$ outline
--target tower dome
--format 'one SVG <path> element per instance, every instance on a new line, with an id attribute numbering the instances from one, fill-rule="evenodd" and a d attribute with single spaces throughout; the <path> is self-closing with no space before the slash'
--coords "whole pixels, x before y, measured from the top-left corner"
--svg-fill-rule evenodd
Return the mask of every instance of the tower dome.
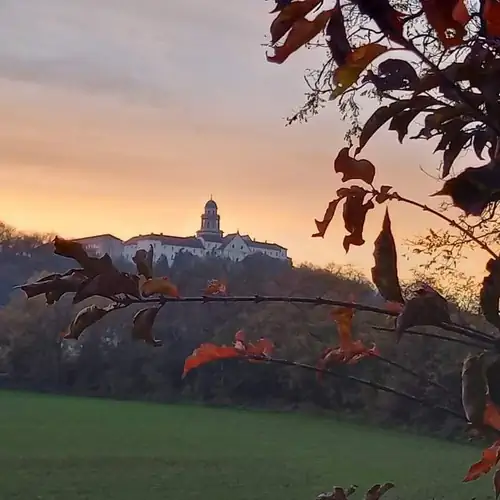
<path id="1" fill-rule="evenodd" d="M 213 199 L 209 199 L 211 200 L 207 201 L 204 208 L 205 208 L 205 210 L 209 209 L 216 210 L 219 208 Z"/>
<path id="2" fill-rule="evenodd" d="M 202 237 L 208 236 L 221 238 L 223 233 L 220 229 L 220 217 L 218 214 L 218 207 L 215 201 L 211 197 L 205 204 L 204 208 L 204 212 L 201 216 L 201 226 L 199 231 L 197 231 L 197 236 Z"/>

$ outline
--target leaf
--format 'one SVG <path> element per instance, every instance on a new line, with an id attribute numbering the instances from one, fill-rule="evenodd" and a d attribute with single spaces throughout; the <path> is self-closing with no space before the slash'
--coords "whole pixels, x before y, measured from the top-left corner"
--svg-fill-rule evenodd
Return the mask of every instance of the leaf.
<path id="1" fill-rule="evenodd" d="M 498 329 L 500 329 L 500 318 L 498 309 L 500 297 L 500 259 L 490 259 L 485 267 L 489 273 L 483 280 L 482 286 L 480 292 L 480 306 L 483 315 L 487 321 Z"/>
<path id="2" fill-rule="evenodd" d="M 275 0 L 276 4 L 276 5 L 272 11 L 270 13 L 272 14 L 280 11 L 286 6 L 291 4 L 292 0 Z"/>
<path id="3" fill-rule="evenodd" d="M 487 142 L 493 143 L 494 139 L 494 136 L 490 129 L 477 129 L 473 135 L 473 147 L 476 155 L 479 159 L 484 160 L 482 153 L 486 146 Z"/>
<path id="4" fill-rule="evenodd" d="M 382 485 L 378 484 L 375 485 L 370 488 L 365 495 L 365 500 L 378 500 L 390 490 L 396 486 L 392 483 L 388 482 Z"/>
<path id="5" fill-rule="evenodd" d="M 340 0 L 337 0 L 336 6 L 331 12 L 330 19 L 326 28 L 327 43 L 332 57 L 335 62 L 338 66 L 344 65 L 347 61 L 347 59 L 352 50 L 347 38 L 342 11 L 340 3 Z"/>
<path id="6" fill-rule="evenodd" d="M 377 74 L 375 74 L 370 69 L 362 82 L 369 82 L 373 83 L 378 92 L 382 93 L 397 90 L 415 90 L 419 81 L 419 78 L 414 68 L 409 62 L 402 59 L 388 58 L 380 63 L 377 68 Z"/>
<path id="7" fill-rule="evenodd" d="M 500 470 L 496 470 L 496 471 L 493 478 L 493 486 L 495 494 L 495 499 L 498 500 L 498 499 L 500 496 Z"/>
<path id="8" fill-rule="evenodd" d="M 351 245 L 358 246 L 362 246 L 365 242 L 363 238 L 363 231 L 368 211 L 374 208 L 375 204 L 370 200 L 364 204 L 365 193 L 359 194 L 352 193 L 347 198 L 343 208 L 343 216 L 345 228 L 349 234 L 344 237 L 343 246 L 347 254 Z"/>
<path id="9" fill-rule="evenodd" d="M 470 167 L 466 169 L 454 178 L 447 180 L 444 184 L 441 190 L 430 196 L 439 196 L 446 195 L 451 197 L 454 206 L 463 210 L 466 215 L 480 216 L 490 204 L 500 200 L 500 166 L 497 162 L 493 161 L 480 167 Z"/>
<path id="10" fill-rule="evenodd" d="M 484 4 L 483 17 L 486 23 L 486 34 L 490 37 L 500 37 L 500 5 L 498 1 L 494 0 L 485 0 Z"/>
<path id="11" fill-rule="evenodd" d="M 481 428 L 483 424 L 483 418 L 486 406 L 486 394 L 487 390 L 484 360 L 484 352 L 474 356 L 470 355 L 465 358 L 462 367 L 462 403 L 466 417 L 473 427 L 477 429 Z"/>
<path id="12" fill-rule="evenodd" d="M 147 279 L 151 279 L 153 276 L 153 247 L 151 244 L 149 251 L 143 249 L 137 250 L 135 255 L 132 259 L 136 266 L 139 275 L 143 276 Z"/>
<path id="13" fill-rule="evenodd" d="M 401 144 L 403 142 L 404 138 L 408 133 L 408 129 L 410 124 L 418 115 L 422 111 L 418 110 L 408 110 L 400 113 L 396 115 L 392 118 L 389 126 L 389 130 L 397 131 L 398 135 L 398 140 Z"/>
<path id="14" fill-rule="evenodd" d="M 488 398 L 486 402 L 486 406 L 485 411 L 483 417 L 483 424 L 488 427 L 500 431 L 500 411 L 498 407 Z"/>
<path id="15" fill-rule="evenodd" d="M 205 289 L 204 292 L 205 295 L 226 295 L 227 291 L 226 285 L 220 281 L 216 279 L 212 279 L 214 280 L 209 280 Z"/>
<path id="16" fill-rule="evenodd" d="M 415 326 L 438 326 L 444 322 L 449 323 L 451 320 L 446 299 L 428 285 L 423 285 L 417 292 L 416 296 L 407 301 L 403 310 L 396 320 L 396 331 L 397 342 L 399 342 L 404 332 L 408 329 Z"/>
<path id="17" fill-rule="evenodd" d="M 152 330 L 154 323 L 158 313 L 161 308 L 161 305 L 153 307 L 149 307 L 141 309 L 134 315 L 133 319 L 132 338 L 135 340 L 141 340 L 148 344 L 156 347 L 158 346 L 162 346 L 163 342 L 153 337 Z"/>
<path id="18" fill-rule="evenodd" d="M 191 355 L 186 358 L 182 377 L 184 378 L 188 372 L 195 368 L 216 360 L 235 358 L 241 357 L 241 353 L 234 347 L 230 346 L 218 346 L 214 344 L 205 343 L 193 351 Z"/>
<path id="19" fill-rule="evenodd" d="M 180 298 L 180 296 L 177 287 L 166 277 L 160 277 L 156 278 L 153 278 L 144 282 L 141 287 L 141 293 L 143 297 L 148 297 L 152 295 L 157 294 L 176 298 Z"/>
<path id="20" fill-rule="evenodd" d="M 382 185 L 379 190 L 379 191 L 375 197 L 375 201 L 380 204 L 384 203 L 386 201 L 391 198 L 392 195 L 388 192 L 394 188 L 392 186 L 384 185 Z"/>
<path id="21" fill-rule="evenodd" d="M 140 299 L 138 285 L 138 278 L 137 276 L 115 270 L 113 271 L 98 275 L 83 282 L 79 288 L 73 299 L 73 303 L 76 304 L 84 300 L 93 296 L 101 296 L 107 298 L 112 298 L 121 294 L 130 295 L 138 299 Z"/>
<path id="22" fill-rule="evenodd" d="M 391 49 L 376 43 L 371 43 L 355 49 L 350 53 L 345 64 L 337 68 L 333 73 L 332 80 L 336 86 L 329 99 L 333 100 L 341 95 L 356 82 L 361 74 L 376 58 Z"/>
<path id="23" fill-rule="evenodd" d="M 418 96 L 411 99 L 402 100 L 394 102 L 387 106 L 383 106 L 377 109 L 365 123 L 360 136 L 358 149 L 357 147 L 355 154 L 356 156 L 364 147 L 371 138 L 383 125 L 403 111 L 409 108 L 413 111 L 417 111 L 417 114 L 428 107 L 436 104 L 436 100 L 432 97 L 428 96 Z M 406 131 L 408 127 L 406 124 Z"/>
<path id="24" fill-rule="evenodd" d="M 444 153 L 443 160 L 442 176 L 443 178 L 448 176 L 450 172 L 452 166 L 459 154 L 464 150 L 465 146 L 471 137 L 469 133 L 463 132 L 461 131 L 450 141 L 448 146 Z"/>
<path id="25" fill-rule="evenodd" d="M 27 298 L 31 298 L 45 293 L 47 304 L 51 305 L 58 301 L 65 293 L 76 293 L 82 283 L 86 278 L 82 271 L 78 270 L 70 270 L 70 273 L 60 274 L 53 274 L 40 279 L 33 283 L 27 283 L 13 288 L 19 288 L 25 293 Z"/>
<path id="26" fill-rule="evenodd" d="M 281 39 L 292 27 L 298 20 L 302 19 L 310 12 L 320 4 L 322 0 L 305 0 L 301 1 L 297 1 L 291 2 L 286 5 L 280 10 L 278 15 L 272 23 L 270 28 L 271 38 L 271 44 L 273 45 Z"/>
<path id="27" fill-rule="evenodd" d="M 421 3 L 429 24 L 436 30 L 439 39 L 445 48 L 450 48 L 461 44 L 466 33 L 465 26 L 471 18 L 462 0 L 426 0 Z"/>
<path id="28" fill-rule="evenodd" d="M 404 15 L 396 10 L 390 5 L 389 0 L 353 0 L 353 3 L 357 5 L 361 13 L 362 13 L 370 17 L 378 26 L 383 33 L 392 40 L 398 43 L 403 41 L 403 22 Z"/>
<path id="29" fill-rule="evenodd" d="M 334 162 L 334 172 L 343 174 L 342 183 L 351 180 L 361 180 L 371 185 L 375 176 L 375 166 L 369 161 L 365 159 L 358 160 L 350 156 L 348 147 L 344 147 L 339 152 Z M 358 153 L 359 147 L 356 153 Z"/>
<path id="30" fill-rule="evenodd" d="M 371 269 L 372 279 L 382 297 L 386 300 L 390 302 L 404 303 L 398 276 L 397 261 L 397 253 L 394 239 L 391 228 L 391 222 L 388 209 L 386 209 L 381 231 L 375 241 L 373 254 L 375 262 L 375 266 Z"/>
<path id="31" fill-rule="evenodd" d="M 500 440 L 494 442 L 491 446 L 483 450 L 481 460 L 471 466 L 467 474 L 463 480 L 463 482 L 467 482 L 472 481 L 477 479 L 483 475 L 488 473 L 498 462 L 500 458 Z"/>
<path id="32" fill-rule="evenodd" d="M 272 56 L 267 55 L 267 61 L 280 64 L 287 60 L 289 56 L 295 52 L 304 45 L 309 42 L 324 30 L 331 15 L 331 10 L 320 12 L 316 17 L 316 18 L 310 21 L 304 18 L 299 19 L 295 21 L 288 35 L 283 44 L 274 48 L 274 55 Z M 291 5 L 295 3 L 294 1 Z"/>
<path id="33" fill-rule="evenodd" d="M 88 306 L 79 311 L 69 326 L 67 331 L 63 335 L 63 339 L 78 339 L 85 329 L 97 322 L 110 312 L 121 307 L 117 304 L 114 303 L 104 308 L 100 308 L 95 305 Z"/>

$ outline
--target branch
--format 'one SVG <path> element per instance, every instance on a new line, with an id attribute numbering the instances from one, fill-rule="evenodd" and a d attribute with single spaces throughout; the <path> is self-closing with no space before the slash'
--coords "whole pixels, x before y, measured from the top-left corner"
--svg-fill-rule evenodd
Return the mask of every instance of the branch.
<path id="1" fill-rule="evenodd" d="M 432 409 L 435 409 L 455 417 L 467 423 L 468 422 L 465 416 L 448 408 L 433 404 L 433 403 L 425 399 L 414 396 L 387 386 L 356 377 L 351 375 L 341 374 L 333 371 L 302 363 L 279 358 L 275 358 L 259 356 L 248 356 L 245 358 L 260 360 L 272 364 L 277 364 L 301 368 L 307 370 L 330 375 L 338 378 L 342 378 L 363 385 L 395 395 L 422 405 Z"/>
<path id="2" fill-rule="evenodd" d="M 191 303 L 195 302 L 208 303 L 246 302 L 249 303 L 276 302 L 287 303 L 299 303 L 308 304 L 316 306 L 331 306 L 351 308 L 356 310 L 397 317 L 397 312 L 369 305 L 352 302 L 328 299 L 320 297 L 261 296 L 259 295 L 247 296 L 204 296 L 177 297 L 162 297 L 149 299 L 117 298 L 116 302 L 127 306 L 136 303 L 144 304 L 153 303 Z M 463 327 L 454 323 L 442 323 L 438 326 L 444 330 L 456 333 L 465 337 L 478 340 L 494 345 L 497 340 L 493 336 L 483 332 Z"/>

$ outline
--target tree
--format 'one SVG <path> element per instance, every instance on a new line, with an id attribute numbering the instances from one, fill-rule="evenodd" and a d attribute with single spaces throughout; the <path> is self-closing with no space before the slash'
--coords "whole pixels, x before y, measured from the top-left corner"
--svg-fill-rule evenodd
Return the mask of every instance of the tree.
<path id="1" fill-rule="evenodd" d="M 391 186 L 375 186 L 376 168 L 369 160 L 355 158 L 381 126 L 388 122 L 403 140 L 412 121 L 421 114 L 426 114 L 424 126 L 416 138 L 440 138 L 440 149 L 443 153 L 442 176 L 448 177 L 457 155 L 471 145 L 479 158 L 486 148 L 491 160 L 483 166 L 468 169 L 445 182 L 440 194 L 451 196 L 452 204 L 468 215 L 482 216 L 500 200 L 500 161 L 497 157 L 500 132 L 496 78 L 499 67 L 496 47 L 491 37 L 499 34 L 500 7 L 496 1 L 488 0 L 469 12 L 462 0 L 429 0 L 391 3 L 387 0 L 367 0 L 337 1 L 334 8 L 321 10 L 311 21 L 304 16 L 323 5 L 319 0 L 279 0 L 274 11 L 278 13 L 271 29 L 273 45 L 286 35 L 286 39 L 268 58 L 271 62 L 282 63 L 293 53 L 326 29 L 331 59 L 320 72 L 319 82 L 332 79 L 336 86 L 328 91 L 334 99 L 353 94 L 363 85 L 371 86 L 371 96 L 384 102 L 361 128 L 355 153 L 351 155 L 351 144 L 339 151 L 334 169 L 343 175 L 341 187 L 329 205 L 322 220 L 316 220 L 316 237 L 323 237 L 340 204 L 347 234 L 342 241 L 345 250 L 365 244 L 363 229 L 367 212 L 392 200 L 427 211 L 444 220 L 491 256 L 479 298 L 481 313 L 494 328 L 499 329 L 500 260 L 493 249 L 458 221 L 419 202 L 396 193 Z M 183 374 L 186 378 L 194 369 L 213 361 L 238 360 L 254 364 L 279 365 L 315 372 L 319 378 L 327 376 L 348 381 L 412 401 L 467 422 L 473 432 L 490 438 L 500 431 L 500 360 L 497 354 L 498 334 L 460 325 L 453 321 L 448 301 L 427 282 L 415 287 L 402 287 L 398 276 L 397 257 L 388 209 L 374 246 L 373 281 L 386 307 L 328 298 L 261 295 L 244 296 L 228 295 L 227 285 L 219 279 L 212 279 L 201 296 L 182 296 L 169 278 L 154 275 L 152 251 L 138 251 L 134 258 L 137 273 L 120 271 L 108 255 L 98 258 L 89 256 L 79 243 L 56 237 L 54 241 L 55 254 L 74 259 L 80 267 L 61 274 L 56 274 L 22 286 L 27 296 L 45 295 L 48 303 L 54 303 L 67 293 L 74 293 L 73 304 L 96 297 L 107 299 L 107 305 L 92 304 L 80 310 L 69 326 L 65 340 L 78 339 L 84 330 L 114 312 L 139 304 L 143 307 L 133 317 L 132 338 L 157 348 L 163 343 L 153 335 L 153 326 L 161 310 L 172 302 L 199 303 L 263 303 L 274 302 L 328 306 L 339 338 L 339 345 L 325 347 L 314 365 L 299 358 L 305 349 L 297 349 L 297 359 L 279 358 L 273 338 L 249 339 L 244 331 L 237 331 L 231 344 L 201 343 L 185 360 Z M 430 393 L 430 388 L 442 390 L 440 384 L 384 356 L 378 347 L 353 336 L 354 311 L 365 311 L 396 318 L 395 328 L 380 327 L 393 332 L 396 345 L 405 335 L 424 336 L 431 334 L 414 330 L 416 326 L 434 326 L 455 336 L 433 335 L 446 342 L 465 342 L 477 352 L 464 359 L 462 373 L 462 412 L 445 405 Z M 351 374 L 355 365 L 366 359 L 374 359 L 397 367 L 417 380 L 417 395 Z M 465 480 L 473 480 L 494 468 L 500 455 L 499 440 L 484 452 L 482 461 L 472 466 Z M 359 85 L 358 80 L 370 64 L 376 65 L 376 72 L 367 73 Z M 185 268 L 195 267 L 195 261 L 182 257 Z M 396 49 L 404 55 L 398 58 L 387 58 Z M 404 413 L 408 409 L 399 407 L 396 411 Z"/>

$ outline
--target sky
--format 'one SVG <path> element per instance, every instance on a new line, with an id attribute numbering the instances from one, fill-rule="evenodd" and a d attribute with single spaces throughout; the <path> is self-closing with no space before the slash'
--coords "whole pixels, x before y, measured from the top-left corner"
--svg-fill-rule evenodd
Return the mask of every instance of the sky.
<path id="1" fill-rule="evenodd" d="M 309 123 L 285 127 L 285 118 L 304 101 L 303 70 L 318 65 L 325 55 L 321 51 L 301 50 L 282 65 L 268 64 L 263 45 L 270 21 L 271 2 L 184 0 L 180 2 L 154 0 L 2 0 L 0 12 L 0 219 L 22 229 L 56 233 L 70 238 L 109 232 L 121 238 L 152 232 L 190 236 L 198 229 L 203 205 L 212 194 L 218 205 L 224 232 L 238 231 L 286 246 L 294 262 L 352 264 L 366 271 L 372 264 L 373 240 L 379 232 L 384 210 L 380 208 L 369 215 L 365 230 L 366 245 L 345 253 L 342 247 L 343 224 L 339 216 L 324 239 L 310 237 L 315 230 L 314 218 L 320 219 L 341 183 L 333 168 L 333 159 L 344 144 L 345 124 L 334 102 Z M 424 200 L 441 185 L 435 174 L 440 159 L 425 142 L 410 141 L 401 147 L 394 134 L 382 130 L 361 154 L 377 166 L 376 184 L 391 184 L 401 194 Z M 398 241 L 425 230 L 432 218 L 414 208 L 391 205 L 393 228 Z M 400 258 L 403 273 L 413 265 Z"/>

